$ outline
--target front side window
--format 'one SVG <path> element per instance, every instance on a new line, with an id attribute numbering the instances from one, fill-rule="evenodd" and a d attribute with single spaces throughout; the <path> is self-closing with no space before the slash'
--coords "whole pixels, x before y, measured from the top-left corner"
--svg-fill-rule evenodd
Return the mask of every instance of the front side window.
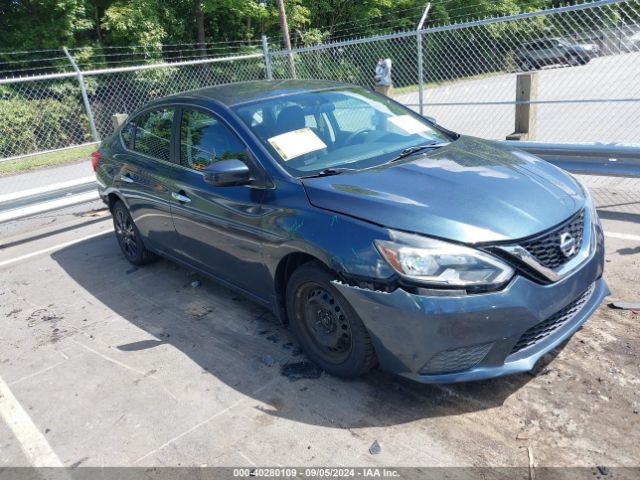
<path id="1" fill-rule="evenodd" d="M 237 106 L 234 110 L 282 166 L 294 176 L 308 176 L 326 169 L 339 167 L 358 169 L 373 167 L 384 163 L 410 147 L 434 143 L 447 143 L 458 137 L 446 134 L 435 128 L 423 118 L 412 111 L 382 96 L 361 88 L 346 88 L 316 92 L 308 92 L 269 99 Z M 261 111 L 263 120 L 258 128 L 252 121 L 257 111 Z"/>
<path id="2" fill-rule="evenodd" d="M 235 159 L 246 160 L 246 154 L 245 147 L 242 142 L 233 131 L 212 114 L 199 110 L 184 109 L 180 125 L 180 163 L 186 167 L 201 170 L 215 162 L 227 159 Z"/>
<path id="3" fill-rule="evenodd" d="M 170 143 L 172 126 L 173 122 L 174 109 L 164 109 L 154 110 L 141 115 L 136 122 L 137 126 L 135 133 L 133 148 L 134 151 L 168 162 L 170 161 Z"/>

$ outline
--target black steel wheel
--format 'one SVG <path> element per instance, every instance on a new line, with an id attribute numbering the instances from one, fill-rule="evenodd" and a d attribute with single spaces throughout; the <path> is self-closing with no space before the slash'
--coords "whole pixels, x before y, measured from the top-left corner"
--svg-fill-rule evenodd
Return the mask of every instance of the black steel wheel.
<path id="1" fill-rule="evenodd" d="M 112 213 L 116 237 L 122 252 L 127 260 L 134 265 L 143 265 L 156 258 L 144 245 L 132 218 L 125 205 L 120 200 L 112 207 Z"/>
<path id="2" fill-rule="evenodd" d="M 376 364 L 376 358 L 369 334 L 355 311 L 331 283 L 335 276 L 319 262 L 310 262 L 301 266 L 292 274 L 287 287 L 287 310 L 289 320 L 303 350 L 312 360 L 329 373 L 341 377 L 352 378 L 364 374 Z"/>
<path id="3" fill-rule="evenodd" d="M 311 282 L 301 286 L 299 295 L 296 299 L 296 313 L 303 321 L 302 325 L 306 334 L 314 343 L 315 348 L 320 349 L 329 362 L 338 364 L 343 362 L 347 359 L 352 348 L 352 332 L 344 309 L 334 297 L 332 293 L 317 283 Z"/>

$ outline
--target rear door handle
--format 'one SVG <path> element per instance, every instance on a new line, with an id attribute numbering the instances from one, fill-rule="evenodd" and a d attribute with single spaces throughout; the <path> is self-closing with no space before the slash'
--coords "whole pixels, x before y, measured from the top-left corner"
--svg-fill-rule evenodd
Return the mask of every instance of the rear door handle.
<path id="1" fill-rule="evenodd" d="M 171 194 L 172 198 L 182 203 L 187 203 L 191 202 L 191 199 L 185 195 L 184 195 L 180 193 L 172 192 Z"/>
<path id="2" fill-rule="evenodd" d="M 126 183 L 135 183 L 135 181 L 131 178 L 129 174 L 125 174 L 120 176 L 120 180 Z"/>

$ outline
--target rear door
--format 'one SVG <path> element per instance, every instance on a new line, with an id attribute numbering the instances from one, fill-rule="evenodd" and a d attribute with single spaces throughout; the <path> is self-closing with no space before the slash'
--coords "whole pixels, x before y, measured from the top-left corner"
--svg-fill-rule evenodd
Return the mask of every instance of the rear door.
<path id="1" fill-rule="evenodd" d="M 170 212 L 171 192 L 168 187 L 168 177 L 174 165 L 172 163 L 172 134 L 177 109 L 169 106 L 143 112 L 130 121 L 123 130 L 122 140 L 126 147 L 125 153 L 120 155 L 121 169 L 115 179 L 117 187 L 126 200 L 132 217 L 146 244 L 154 250 L 171 251 L 177 239 Z"/>
<path id="2" fill-rule="evenodd" d="M 179 176 L 173 179 L 172 216 L 179 239 L 179 254 L 190 263 L 263 299 L 268 299 L 268 276 L 262 260 L 262 223 L 264 212 L 262 205 L 264 189 L 247 186 L 215 187 L 205 182 L 202 171 L 215 162 L 226 159 L 239 159 L 246 162 L 252 169 L 260 168 L 250 156 L 245 144 L 226 122 L 212 112 L 196 108 L 184 107 L 180 111 L 179 125 L 176 131 L 178 145 L 176 153 L 182 166 Z"/>

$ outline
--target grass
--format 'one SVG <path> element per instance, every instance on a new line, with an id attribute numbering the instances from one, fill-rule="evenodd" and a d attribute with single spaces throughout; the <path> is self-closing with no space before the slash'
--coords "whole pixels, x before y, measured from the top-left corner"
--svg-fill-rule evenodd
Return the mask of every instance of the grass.
<path id="1" fill-rule="evenodd" d="M 0 176 L 5 176 L 53 166 L 71 163 L 83 160 L 88 160 L 91 153 L 96 150 L 96 145 L 88 145 L 50 153 L 40 154 L 8 161 L 0 162 Z"/>

